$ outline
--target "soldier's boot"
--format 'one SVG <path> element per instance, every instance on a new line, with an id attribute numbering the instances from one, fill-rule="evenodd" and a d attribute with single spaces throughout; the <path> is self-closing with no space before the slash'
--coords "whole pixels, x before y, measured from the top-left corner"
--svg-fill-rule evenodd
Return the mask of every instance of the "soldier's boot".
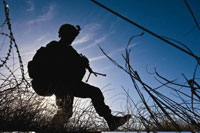
<path id="1" fill-rule="evenodd" d="M 58 114 L 55 114 L 52 120 L 52 122 L 54 122 L 58 125 L 63 125 L 68 123 L 70 118 L 71 118 L 72 114 L 72 112 L 66 112 L 62 110 L 58 110 L 57 113 Z"/>
<path id="2" fill-rule="evenodd" d="M 117 116 L 113 116 L 111 115 L 106 117 L 105 116 L 105 120 L 106 120 L 109 127 L 110 131 L 114 131 L 115 130 L 119 127 L 123 125 L 127 122 L 128 122 L 128 121 L 131 117 L 131 115 L 126 115 L 122 117 Z"/>

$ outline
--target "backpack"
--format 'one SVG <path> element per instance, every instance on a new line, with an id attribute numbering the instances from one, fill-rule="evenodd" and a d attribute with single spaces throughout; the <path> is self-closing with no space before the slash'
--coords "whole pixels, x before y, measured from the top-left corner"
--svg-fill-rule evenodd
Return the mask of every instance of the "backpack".
<path id="1" fill-rule="evenodd" d="M 86 71 L 85 68 L 82 55 L 73 53 L 73 49 L 71 52 L 69 51 L 60 52 L 60 48 L 56 41 L 52 41 L 45 47 L 40 47 L 42 48 L 38 49 L 32 60 L 28 62 L 28 69 L 29 77 L 32 78 L 32 87 L 37 94 L 41 96 L 49 96 L 53 95 L 52 89 L 56 92 L 56 88 L 52 88 L 53 87 L 52 83 L 52 78 L 57 77 L 55 78 L 59 78 L 55 80 L 73 84 L 74 82 L 72 81 L 81 81 L 84 76 Z M 73 54 L 75 54 L 77 58 L 76 59 L 76 60 L 70 63 L 66 61 L 71 59 L 70 55 L 73 56 Z M 64 53 L 64 55 L 62 54 L 59 56 L 59 52 L 60 53 Z M 55 54 L 56 52 L 57 50 L 57 54 Z M 58 56 L 54 56 L 57 55 L 58 55 Z"/>
<path id="2" fill-rule="evenodd" d="M 28 69 L 29 77 L 33 79 L 32 80 L 31 82 L 33 90 L 39 95 L 42 96 L 49 96 L 53 95 L 53 92 L 51 90 L 50 82 L 47 77 L 46 75 L 48 72 L 48 67 L 47 67 L 49 63 L 48 54 L 48 49 L 45 47 L 40 47 L 42 48 L 38 49 L 32 60 L 28 62 Z"/>

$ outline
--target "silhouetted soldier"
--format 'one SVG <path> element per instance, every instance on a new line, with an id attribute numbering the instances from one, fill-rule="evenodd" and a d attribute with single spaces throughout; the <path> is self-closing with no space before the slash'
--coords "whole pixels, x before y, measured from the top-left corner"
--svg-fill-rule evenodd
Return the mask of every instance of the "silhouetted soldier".
<path id="1" fill-rule="evenodd" d="M 75 27 L 69 24 L 65 24 L 60 27 L 59 32 L 60 41 L 53 41 L 46 45 L 49 50 L 51 54 L 50 57 L 52 61 L 52 65 L 48 67 L 51 68 L 49 73 L 50 75 L 49 79 L 51 82 L 51 86 L 53 92 L 56 96 L 56 103 L 58 107 L 58 111 L 55 117 L 61 114 L 65 114 L 66 119 L 69 119 L 72 115 L 73 101 L 74 97 L 87 98 L 91 98 L 92 103 L 98 114 L 103 117 L 107 122 L 110 130 L 114 130 L 125 123 L 130 118 L 130 114 L 123 117 L 112 116 L 110 108 L 104 103 L 104 97 L 100 89 L 83 82 L 82 83 L 82 79 L 85 73 L 86 69 L 90 72 L 93 72 L 89 65 L 89 61 L 86 57 L 79 54 L 76 51 L 71 45 L 71 44 L 77 36 L 79 34 L 80 28 L 79 26 Z"/>

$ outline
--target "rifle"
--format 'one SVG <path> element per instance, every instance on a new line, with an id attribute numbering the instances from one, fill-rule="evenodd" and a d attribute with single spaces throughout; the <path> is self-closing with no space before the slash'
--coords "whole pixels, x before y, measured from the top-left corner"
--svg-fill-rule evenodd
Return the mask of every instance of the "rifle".
<path id="1" fill-rule="evenodd" d="M 87 83 L 90 77 L 92 73 L 93 74 L 97 77 L 98 75 L 102 76 L 106 76 L 106 74 L 104 74 L 96 72 L 93 71 L 89 65 L 87 68 L 89 72 L 89 73 L 88 77 L 86 81 Z"/>
<path id="2" fill-rule="evenodd" d="M 90 77 L 92 73 L 93 74 L 97 77 L 98 75 L 102 76 L 106 76 L 106 74 L 98 73 L 99 72 L 94 72 L 91 68 L 89 64 L 89 59 L 88 61 L 87 57 L 83 56 L 85 55 L 79 54 L 81 58 L 85 60 L 87 63 L 86 69 L 87 68 L 89 72 L 89 73 L 88 77 L 86 81 L 87 83 Z"/>

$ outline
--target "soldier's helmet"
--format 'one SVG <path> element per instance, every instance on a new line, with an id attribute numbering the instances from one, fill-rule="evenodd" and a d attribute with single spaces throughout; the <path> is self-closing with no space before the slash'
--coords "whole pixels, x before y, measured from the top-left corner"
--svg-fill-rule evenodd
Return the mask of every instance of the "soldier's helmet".
<path id="1" fill-rule="evenodd" d="M 58 34 L 59 32 L 59 37 L 61 37 L 62 38 L 67 36 L 68 37 L 76 37 L 79 33 L 80 29 L 81 30 L 79 25 L 76 26 L 76 27 L 70 24 L 63 24 L 60 28 Z"/>

